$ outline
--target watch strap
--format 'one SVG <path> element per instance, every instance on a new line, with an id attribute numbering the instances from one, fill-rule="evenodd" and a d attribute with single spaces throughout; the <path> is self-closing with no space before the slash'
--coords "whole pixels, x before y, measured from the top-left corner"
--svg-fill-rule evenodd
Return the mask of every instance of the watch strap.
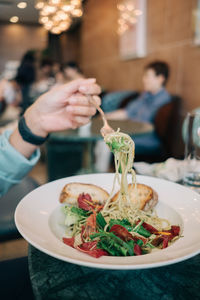
<path id="1" fill-rule="evenodd" d="M 19 132 L 23 139 L 25 141 L 31 144 L 36 145 L 41 145 L 47 140 L 49 135 L 46 137 L 42 137 L 34 134 L 29 128 L 26 123 L 24 116 L 22 116 L 18 124 L 18 128 Z"/>

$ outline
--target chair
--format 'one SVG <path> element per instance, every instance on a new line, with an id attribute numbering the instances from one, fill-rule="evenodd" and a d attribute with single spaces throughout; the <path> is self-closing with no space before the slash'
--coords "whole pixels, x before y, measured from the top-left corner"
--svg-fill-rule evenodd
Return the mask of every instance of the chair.
<path id="1" fill-rule="evenodd" d="M 21 183 L 14 186 L 9 190 L 7 194 L 0 198 L 0 241 L 3 241 L 18 238 L 20 237 L 20 234 L 15 226 L 14 217 L 15 210 L 18 204 L 23 197 L 28 193 L 39 186 L 37 182 L 31 178 L 30 177 L 26 177 Z"/>
<path id="2" fill-rule="evenodd" d="M 181 98 L 173 94 L 171 101 L 163 106 L 158 110 L 154 120 L 155 131 L 154 132 L 135 139 L 136 147 L 136 160 L 139 161 L 155 162 L 162 161 L 166 160 L 168 157 L 172 156 L 172 144 L 176 136 L 176 124 L 178 117 L 178 113 L 180 108 Z M 158 136 L 157 142 L 153 137 Z"/>
<path id="3" fill-rule="evenodd" d="M 180 106 L 182 101 L 180 97 L 175 95 L 172 95 L 172 97 L 171 102 L 161 107 L 158 111 L 155 117 L 154 126 L 155 124 L 155 130 L 161 141 L 164 147 L 166 156 L 168 157 L 173 155 L 172 154 L 173 150 L 172 149 L 173 143 L 176 138 L 177 134 L 176 130 L 177 128 L 177 121 L 179 117 Z"/>

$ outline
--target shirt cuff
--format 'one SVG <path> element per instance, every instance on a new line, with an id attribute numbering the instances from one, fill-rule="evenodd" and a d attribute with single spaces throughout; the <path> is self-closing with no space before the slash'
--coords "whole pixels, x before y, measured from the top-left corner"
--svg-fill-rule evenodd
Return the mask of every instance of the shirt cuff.
<path id="1" fill-rule="evenodd" d="M 14 148 L 9 142 L 9 138 L 12 132 L 8 130 L 4 132 L 2 136 L 0 138 L 0 177 L 6 179 L 6 181 L 9 181 L 13 183 L 18 183 L 33 167 L 37 162 L 39 160 L 40 154 L 40 150 L 38 149 L 34 152 L 30 158 L 28 159 L 25 157 Z"/>

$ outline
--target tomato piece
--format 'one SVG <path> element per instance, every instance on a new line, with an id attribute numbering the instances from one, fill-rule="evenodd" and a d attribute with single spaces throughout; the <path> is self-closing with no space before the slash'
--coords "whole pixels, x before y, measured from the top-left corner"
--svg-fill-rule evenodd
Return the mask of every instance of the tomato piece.
<path id="1" fill-rule="evenodd" d="M 121 225 L 116 224 L 112 226 L 110 230 L 110 232 L 112 232 L 117 236 L 123 240 L 125 241 L 130 240 L 134 240 L 134 238 L 129 232 L 126 228 Z"/>
<path id="2" fill-rule="evenodd" d="M 70 238 L 67 238 L 63 237 L 63 242 L 67 245 L 74 248 L 75 237 L 74 239 L 74 237 Z"/>
<path id="3" fill-rule="evenodd" d="M 92 227 L 95 232 L 96 226 L 96 213 L 97 212 L 93 211 L 93 215 L 92 213 L 87 219 L 86 222 L 86 226 L 88 226 Z"/>
<path id="4" fill-rule="evenodd" d="M 134 249 L 134 253 L 137 257 L 137 255 L 142 255 L 142 251 L 140 246 L 137 244 L 135 244 Z"/>
<path id="5" fill-rule="evenodd" d="M 163 249 L 168 247 L 168 240 L 169 239 L 165 238 L 163 240 L 163 248 L 162 246 Z"/>
<path id="6" fill-rule="evenodd" d="M 143 229 L 144 228 L 151 233 L 152 233 L 152 234 L 157 232 L 158 230 L 156 228 L 149 224 L 145 222 L 143 222 L 142 225 Z"/>
<path id="7" fill-rule="evenodd" d="M 171 226 L 172 234 L 175 236 L 179 235 L 180 231 L 180 226 L 171 225 L 173 226 Z"/>
<path id="8" fill-rule="evenodd" d="M 79 247 L 83 248 L 82 249 L 87 251 L 92 249 L 95 248 L 96 250 L 97 242 L 98 241 L 93 241 L 89 242 L 86 242 L 82 243 Z"/>
<path id="9" fill-rule="evenodd" d="M 81 194 L 80 194 L 77 200 L 78 203 L 78 207 L 83 209 L 87 211 L 93 210 L 92 209 L 94 204 L 90 195 L 89 194 L 85 194 L 83 193 Z"/>
<path id="10" fill-rule="evenodd" d="M 105 250 L 99 249 L 96 248 L 97 244 L 97 241 L 92 241 L 94 242 L 87 242 L 82 244 L 78 246 L 77 245 L 77 250 L 78 250 L 87 254 L 93 257 L 98 258 L 104 255 L 108 255 L 108 254 Z"/>

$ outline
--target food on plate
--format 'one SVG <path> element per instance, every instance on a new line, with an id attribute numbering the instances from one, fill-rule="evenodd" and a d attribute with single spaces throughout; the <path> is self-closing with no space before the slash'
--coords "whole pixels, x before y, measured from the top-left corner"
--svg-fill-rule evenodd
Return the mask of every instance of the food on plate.
<path id="1" fill-rule="evenodd" d="M 137 183 L 137 189 L 135 188 L 133 188 L 132 184 L 129 184 L 128 187 L 128 193 L 131 203 L 136 204 L 139 198 L 139 202 L 140 204 L 139 209 L 146 211 L 153 209 L 153 207 L 157 204 L 158 200 L 158 196 L 156 192 L 150 187 L 146 185 Z M 119 196 L 119 193 L 121 192 L 117 192 L 112 198 L 111 201 L 116 201 Z"/>
<path id="2" fill-rule="evenodd" d="M 59 202 L 66 203 L 62 208 L 65 215 L 65 223 L 67 230 L 67 237 L 63 237 L 63 242 L 68 245 L 80 251 L 88 254 L 96 258 L 106 255 L 115 256 L 127 256 L 140 255 L 149 253 L 154 249 L 162 249 L 166 248 L 178 238 L 180 234 L 180 226 L 176 225 L 171 225 L 169 221 L 158 217 L 155 210 L 153 208 L 158 200 L 156 192 L 149 186 L 142 184 L 137 184 L 135 173 L 132 167 L 133 165 L 135 148 L 133 140 L 127 135 L 118 131 L 105 135 L 104 140 L 114 154 L 116 172 L 114 178 L 113 186 L 110 195 L 104 190 L 96 185 L 76 183 L 67 184 L 62 191 Z M 119 192 L 113 195 L 117 181 L 120 187 Z M 132 174 L 132 183 L 128 184 L 127 173 Z"/>
<path id="3" fill-rule="evenodd" d="M 109 195 L 105 190 L 98 186 L 92 184 L 76 183 L 68 183 L 70 184 L 66 184 L 63 189 L 60 196 L 60 201 L 61 203 L 65 202 L 69 204 L 76 204 L 78 196 L 83 193 L 87 194 L 88 192 L 92 197 L 93 201 L 95 201 L 103 203 L 106 201 Z"/>

